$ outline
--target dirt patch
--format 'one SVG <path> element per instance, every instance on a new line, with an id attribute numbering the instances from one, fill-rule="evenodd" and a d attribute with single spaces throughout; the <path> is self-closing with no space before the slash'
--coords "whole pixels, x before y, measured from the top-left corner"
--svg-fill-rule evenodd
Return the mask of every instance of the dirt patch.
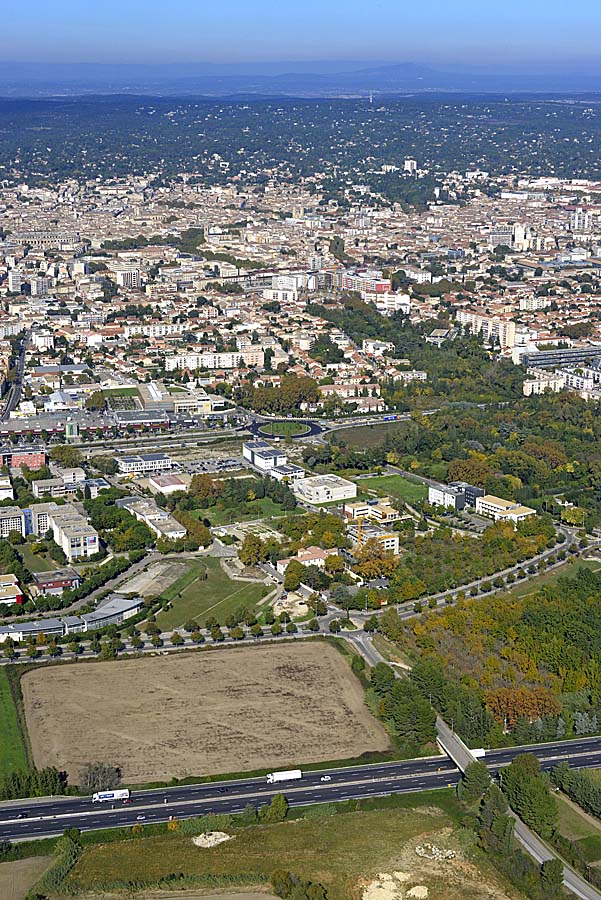
<path id="1" fill-rule="evenodd" d="M 167 560 L 158 562 L 152 565 L 147 569 L 137 574 L 131 579 L 120 587 L 121 592 L 138 594 L 142 596 L 158 596 L 190 569 L 190 561 Z"/>
<path id="2" fill-rule="evenodd" d="M 141 783 L 191 775 L 216 774 L 359 756 L 362 752 L 385 750 L 389 744 L 386 732 L 367 710 L 363 689 L 343 657 L 323 641 L 274 647 L 250 647 L 170 656 L 35 669 L 25 674 L 21 681 L 28 727 L 35 763 L 39 768 L 50 765 L 66 770 L 75 784 L 82 764 L 91 760 L 103 759 L 121 768 L 124 783 Z"/>
<path id="3" fill-rule="evenodd" d="M 35 857 L 22 860 L 0 864 L 0 899 L 5 900 L 20 900 L 37 881 L 52 862 L 52 857 Z"/>

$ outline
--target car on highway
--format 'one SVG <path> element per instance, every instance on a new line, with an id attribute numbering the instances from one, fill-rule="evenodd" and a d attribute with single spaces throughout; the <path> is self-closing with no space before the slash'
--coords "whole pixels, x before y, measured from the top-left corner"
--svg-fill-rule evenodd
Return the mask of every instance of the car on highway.
<path id="1" fill-rule="evenodd" d="M 331 781 L 331 776 L 327 775 L 325 775 L 320 778 L 321 783 L 322 782 L 327 782 Z"/>
<path id="2" fill-rule="evenodd" d="M 137 821 L 142 821 L 146 819 L 145 815 L 139 815 L 136 817 Z"/>
<path id="3" fill-rule="evenodd" d="M 26 812 L 21 812 L 17 815 L 17 819 L 23 819 L 28 817 L 28 813 Z"/>

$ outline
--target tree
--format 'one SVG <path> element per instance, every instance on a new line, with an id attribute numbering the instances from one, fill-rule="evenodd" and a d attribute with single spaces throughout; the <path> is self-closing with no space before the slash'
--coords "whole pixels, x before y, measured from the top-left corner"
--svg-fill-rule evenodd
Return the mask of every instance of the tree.
<path id="1" fill-rule="evenodd" d="M 311 618 L 307 624 L 307 629 L 310 631 L 314 632 L 318 632 L 320 629 L 319 623 L 317 619 L 318 618 Z"/>
<path id="2" fill-rule="evenodd" d="M 285 572 L 284 583 L 284 590 L 289 591 L 294 591 L 300 586 L 305 574 L 305 567 L 299 562 L 293 559 L 289 562 Z"/>
<path id="3" fill-rule="evenodd" d="M 83 459 L 83 455 L 77 448 L 67 445 L 60 445 L 51 449 L 50 454 L 50 459 L 58 463 L 65 468 L 73 468 L 81 466 Z"/>
<path id="4" fill-rule="evenodd" d="M 255 566 L 264 559 L 264 546 L 262 540 L 256 535 L 252 533 L 247 533 L 239 552 L 240 561 L 246 566 Z"/>
<path id="5" fill-rule="evenodd" d="M 460 782 L 460 796 L 466 803 L 471 805 L 481 798 L 486 792 L 490 786 L 491 782 L 490 774 L 484 763 L 477 761 L 469 765 L 466 769 Z"/>
<path id="6" fill-rule="evenodd" d="M 563 888 L 564 866 L 560 859 L 555 858 L 544 861 L 541 868 L 541 880 L 544 887 L 544 897 L 549 899 L 562 896 L 563 894 Z"/>
<path id="7" fill-rule="evenodd" d="M 544 838 L 550 838 L 556 826 L 558 818 L 558 809 L 556 800 L 549 792 L 546 780 L 541 774 L 539 760 L 532 754 L 521 754 L 514 759 L 509 767 L 503 771 L 502 782 L 502 788 L 515 812 L 532 828 Z"/>
<path id="8" fill-rule="evenodd" d="M 174 632 L 171 637 L 171 642 L 173 646 L 180 646 L 184 644 L 184 639 L 182 635 L 178 632 Z"/>
<path id="9" fill-rule="evenodd" d="M 86 763 L 80 770 L 78 780 L 78 785 L 81 790 L 88 794 L 93 793 L 98 791 L 109 790 L 117 788 L 121 779 L 121 774 L 119 768 L 105 762 L 99 761 Z"/>
<path id="10" fill-rule="evenodd" d="M 289 805 L 285 797 L 282 793 L 277 793 L 272 799 L 271 804 L 262 807 L 259 813 L 259 817 L 263 823 L 268 824 L 283 822 L 288 814 Z"/>

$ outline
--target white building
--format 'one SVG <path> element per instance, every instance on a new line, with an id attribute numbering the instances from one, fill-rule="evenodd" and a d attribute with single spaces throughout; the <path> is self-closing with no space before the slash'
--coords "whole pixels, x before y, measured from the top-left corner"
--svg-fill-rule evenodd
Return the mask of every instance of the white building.
<path id="1" fill-rule="evenodd" d="M 428 490 L 428 501 L 430 505 L 461 510 L 465 507 L 465 496 L 462 490 L 447 485 L 439 484 L 434 485 L 430 484 Z"/>
<path id="2" fill-rule="evenodd" d="M 518 504 L 514 501 L 510 501 L 490 495 L 485 495 L 476 499 L 476 512 L 481 515 L 492 518 L 496 521 L 510 521 L 516 523 L 523 520 L 529 516 L 536 514 L 536 510 Z"/>
<path id="3" fill-rule="evenodd" d="M 260 472 L 266 474 L 271 474 L 271 470 L 276 468 L 285 466 L 287 459 L 286 454 L 280 450 L 273 448 L 268 442 L 261 440 L 257 440 L 243 443 L 243 457 L 252 466 Z"/>
<path id="4" fill-rule="evenodd" d="M 0 507 L 0 537 L 5 538 L 13 531 L 20 533 L 23 536 L 25 536 L 25 516 L 23 510 L 18 507 Z"/>
<path id="5" fill-rule="evenodd" d="M 0 501 L 8 500 L 6 499 L 14 500 L 14 491 L 9 476 L 4 476 L 0 476 Z"/>
<path id="6" fill-rule="evenodd" d="M 293 484 L 292 489 L 297 498 L 312 504 L 318 504 L 332 502 L 340 502 L 357 497 L 357 486 L 352 482 L 333 474 L 326 474 L 300 479 Z"/>
<path id="7" fill-rule="evenodd" d="M 133 456 L 121 457 L 115 457 L 120 474 L 137 475 L 141 475 L 168 470 L 173 467 L 173 462 L 171 458 L 165 454 L 161 453 L 143 454 Z"/>
<path id="8" fill-rule="evenodd" d="M 140 270 L 135 267 L 125 267 L 114 270 L 116 271 L 114 272 L 117 285 L 121 287 L 132 289 L 139 289 L 141 286 L 141 279 Z"/>

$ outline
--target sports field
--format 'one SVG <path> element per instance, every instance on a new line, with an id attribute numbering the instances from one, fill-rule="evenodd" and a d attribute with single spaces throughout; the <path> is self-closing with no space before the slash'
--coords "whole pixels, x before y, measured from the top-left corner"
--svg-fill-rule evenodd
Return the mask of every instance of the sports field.
<path id="1" fill-rule="evenodd" d="M 84 763 L 98 758 L 121 768 L 124 783 L 141 783 L 188 776 L 292 767 L 296 764 L 357 757 L 367 751 L 385 751 L 390 743 L 383 727 L 369 712 L 361 685 L 344 657 L 334 648 L 321 641 L 270 646 L 248 646 L 167 656 L 32 669 L 24 675 L 21 682 L 33 755 L 37 767 L 52 765 L 66 771 L 74 784 Z"/>

